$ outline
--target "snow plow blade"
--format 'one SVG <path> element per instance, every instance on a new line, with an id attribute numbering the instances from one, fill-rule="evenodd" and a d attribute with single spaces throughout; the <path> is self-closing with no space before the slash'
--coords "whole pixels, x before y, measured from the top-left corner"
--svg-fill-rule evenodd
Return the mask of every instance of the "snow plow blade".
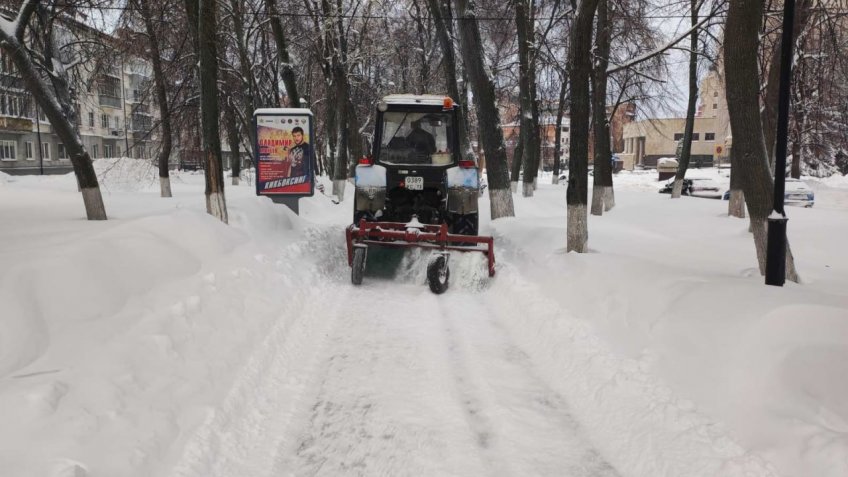
<path id="1" fill-rule="evenodd" d="M 355 249 L 371 245 L 383 247 L 406 248 L 416 247 L 441 251 L 480 252 L 486 255 L 488 260 L 488 272 L 490 277 L 495 276 L 495 261 L 493 245 L 493 237 L 452 234 L 448 233 L 448 224 L 431 225 L 421 224 L 414 219 L 409 223 L 387 222 L 370 222 L 363 219 L 357 224 L 350 225 L 346 230 L 348 260 L 349 266 L 354 267 Z"/>

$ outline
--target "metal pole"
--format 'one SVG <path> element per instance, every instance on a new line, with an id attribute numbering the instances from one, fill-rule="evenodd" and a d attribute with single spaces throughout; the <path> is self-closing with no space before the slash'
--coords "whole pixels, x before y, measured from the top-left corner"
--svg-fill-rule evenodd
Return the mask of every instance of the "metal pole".
<path id="1" fill-rule="evenodd" d="M 39 158 L 40 170 L 40 174 L 43 175 L 44 173 L 43 162 L 42 143 L 40 127 L 40 114 L 37 102 L 36 101 L 35 108 L 35 120 L 37 128 L 37 147 Z"/>
<path id="2" fill-rule="evenodd" d="M 781 46 L 781 58 L 777 125 L 774 197 L 774 210 L 768 220 L 768 237 L 766 269 L 766 285 L 783 286 L 785 282 L 786 240 L 787 219 L 784 208 L 786 156 L 788 137 L 788 121 L 790 96 L 793 44 L 794 10 L 795 0 L 786 0 L 784 4 L 784 13 Z"/>

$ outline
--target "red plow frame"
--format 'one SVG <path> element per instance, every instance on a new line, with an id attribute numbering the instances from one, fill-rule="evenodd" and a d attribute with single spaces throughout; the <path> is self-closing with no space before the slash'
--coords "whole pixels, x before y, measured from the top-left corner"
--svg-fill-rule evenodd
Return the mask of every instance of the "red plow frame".
<path id="1" fill-rule="evenodd" d="M 468 252 L 476 251 L 485 254 L 488 259 L 488 272 L 490 277 L 495 276 L 495 261 L 493 243 L 493 237 L 449 234 L 447 224 L 434 225 L 418 224 L 409 224 L 394 222 L 369 222 L 363 219 L 357 224 L 350 225 L 346 230 L 346 236 L 348 259 L 349 266 L 353 266 L 354 248 L 356 244 L 374 245 L 384 247 L 407 248 L 418 247 L 442 251 L 449 250 Z"/>

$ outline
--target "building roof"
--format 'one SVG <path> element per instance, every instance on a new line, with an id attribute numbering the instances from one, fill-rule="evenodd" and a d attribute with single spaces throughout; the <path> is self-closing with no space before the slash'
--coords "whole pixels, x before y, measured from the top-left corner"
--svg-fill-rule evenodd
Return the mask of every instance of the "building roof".
<path id="1" fill-rule="evenodd" d="M 412 104 L 433 105 L 442 106 L 444 103 L 444 99 L 448 96 L 444 95 L 431 95 L 429 94 L 425 95 L 403 94 L 394 94 L 383 97 L 383 101 L 388 104 Z"/>

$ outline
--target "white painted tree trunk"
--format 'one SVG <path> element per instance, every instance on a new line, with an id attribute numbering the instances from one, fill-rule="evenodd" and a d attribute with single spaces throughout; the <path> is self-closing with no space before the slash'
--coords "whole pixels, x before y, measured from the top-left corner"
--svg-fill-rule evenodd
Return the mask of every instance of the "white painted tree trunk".
<path id="1" fill-rule="evenodd" d="M 604 211 L 604 200 L 603 193 L 604 195 L 603 186 L 595 185 L 592 190 L 591 214 L 597 216 L 602 216 Z"/>
<path id="2" fill-rule="evenodd" d="M 767 220 L 750 219 L 750 231 L 753 233 L 757 256 L 760 274 L 765 277 L 766 269 L 768 234 L 768 229 Z M 786 248 L 785 279 L 790 281 L 800 283 L 800 278 L 795 267 L 794 259 L 789 242 L 787 237 Z"/>
<path id="3" fill-rule="evenodd" d="M 511 181 L 510 184 L 510 189 L 512 193 L 513 193 L 517 192 L 518 188 L 518 182 L 516 181 Z"/>
<path id="4" fill-rule="evenodd" d="M 552 183 L 553 185 L 557 185 L 559 182 L 559 175 L 557 174 L 553 174 L 552 177 Z"/>
<path id="5" fill-rule="evenodd" d="M 333 180 L 333 195 L 337 196 L 339 202 L 342 202 L 344 200 L 344 196 L 345 186 L 346 180 L 343 179 L 339 180 Z"/>
<path id="6" fill-rule="evenodd" d="M 614 187 L 606 186 L 603 187 L 604 193 L 603 195 L 604 199 L 604 207 L 605 211 L 609 211 L 615 207 L 615 200 Z"/>
<path id="7" fill-rule="evenodd" d="M 103 202 L 99 186 L 95 187 L 83 188 L 80 190 L 83 197 L 84 206 L 86 210 L 88 220 L 107 220 L 105 206 Z"/>
<path id="8" fill-rule="evenodd" d="M 227 225 L 228 221 L 228 216 L 224 192 L 215 192 L 207 195 L 207 212 L 217 218 Z"/>
<path id="9" fill-rule="evenodd" d="M 160 196 L 163 198 L 168 198 L 172 197 L 172 193 L 170 181 L 170 177 L 160 177 Z"/>
<path id="10" fill-rule="evenodd" d="M 522 182 L 523 185 L 522 190 L 522 195 L 525 197 L 533 197 L 535 188 L 533 182 Z"/>
<path id="11" fill-rule="evenodd" d="M 587 219 L 588 221 L 586 206 L 582 205 L 568 205 L 567 210 L 567 252 L 575 251 L 579 253 L 583 253 L 587 252 L 588 233 Z"/>
<path id="12" fill-rule="evenodd" d="M 510 217 L 514 216 L 514 210 L 511 192 L 509 189 L 490 189 L 490 211 L 492 220 L 503 217 Z"/>
<path id="13" fill-rule="evenodd" d="M 676 179 L 674 183 L 671 198 L 680 198 L 682 194 L 683 179 Z"/>
<path id="14" fill-rule="evenodd" d="M 240 179 L 239 175 L 233 175 L 232 178 L 232 184 L 233 186 L 237 186 L 240 185 Z"/>
<path id="15" fill-rule="evenodd" d="M 731 189 L 728 207 L 728 215 L 731 216 L 741 218 L 745 218 L 746 214 L 745 211 L 745 207 L 744 192 L 740 189 Z"/>

